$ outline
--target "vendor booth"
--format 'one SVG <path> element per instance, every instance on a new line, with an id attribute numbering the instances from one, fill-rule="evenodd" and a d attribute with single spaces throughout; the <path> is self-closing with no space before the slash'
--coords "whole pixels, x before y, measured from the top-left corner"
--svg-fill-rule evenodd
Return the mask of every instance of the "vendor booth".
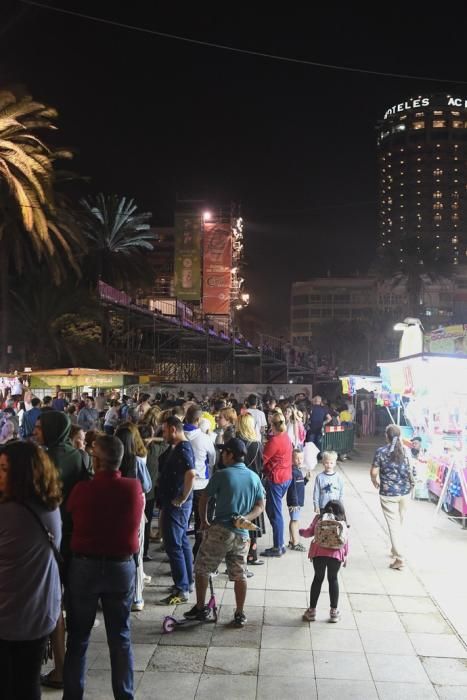
<path id="1" fill-rule="evenodd" d="M 54 395 L 57 387 L 74 397 L 83 392 L 96 393 L 100 391 L 117 390 L 124 392 L 125 387 L 138 383 L 138 377 L 131 373 L 127 372 L 79 368 L 71 368 L 69 369 L 58 369 L 39 371 L 33 371 L 29 373 L 29 385 L 34 394 L 40 397 L 49 394 Z"/>
<path id="2" fill-rule="evenodd" d="M 418 479 L 423 475 L 430 495 L 438 500 L 438 507 L 450 511 L 455 510 L 465 521 L 467 511 L 467 357 L 452 355 L 428 353 L 421 353 L 393 361 L 380 363 L 383 392 L 399 397 L 406 426 L 401 428 L 406 444 L 410 445 L 410 438 L 416 436 L 421 438 L 422 446 L 417 465 Z"/>

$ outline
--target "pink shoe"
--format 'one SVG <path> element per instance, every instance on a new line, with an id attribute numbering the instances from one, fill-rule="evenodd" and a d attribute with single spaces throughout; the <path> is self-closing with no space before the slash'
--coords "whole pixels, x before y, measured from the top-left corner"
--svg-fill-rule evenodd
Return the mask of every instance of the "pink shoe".
<path id="1" fill-rule="evenodd" d="M 311 622 L 316 620 L 316 608 L 308 608 L 304 613 L 302 617 L 303 621 Z"/>

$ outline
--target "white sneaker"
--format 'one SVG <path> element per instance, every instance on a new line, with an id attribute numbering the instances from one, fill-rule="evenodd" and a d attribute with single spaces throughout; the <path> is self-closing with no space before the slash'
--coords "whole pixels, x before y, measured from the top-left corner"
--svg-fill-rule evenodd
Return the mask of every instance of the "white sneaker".
<path id="1" fill-rule="evenodd" d="M 143 574 L 143 582 L 144 584 L 148 584 L 151 583 L 152 578 L 151 576 L 144 573 Z"/>
<path id="2" fill-rule="evenodd" d="M 339 621 L 340 617 L 340 611 L 337 609 L 330 608 L 330 616 L 329 621 L 332 623 L 336 623 Z"/>
<path id="3" fill-rule="evenodd" d="M 131 610 L 133 612 L 139 612 L 143 611 L 144 607 L 144 601 L 137 601 L 132 603 Z"/>

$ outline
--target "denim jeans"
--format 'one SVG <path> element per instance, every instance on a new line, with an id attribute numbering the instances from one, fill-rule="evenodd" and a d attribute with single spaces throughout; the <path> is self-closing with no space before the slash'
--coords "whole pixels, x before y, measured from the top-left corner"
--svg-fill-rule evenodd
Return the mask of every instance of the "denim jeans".
<path id="1" fill-rule="evenodd" d="M 135 563 L 133 557 L 128 561 L 120 562 L 93 559 L 73 558 L 70 565 L 68 586 L 65 598 L 67 628 L 68 634 L 64 670 L 64 689 L 63 700 L 82 700 L 84 693 L 86 666 L 86 653 L 99 599 L 101 600 L 110 655 L 112 674 L 112 687 L 115 700 L 133 700 L 133 657 L 130 632 L 130 612 L 134 594 L 135 576 Z"/>
<path id="2" fill-rule="evenodd" d="M 273 532 L 273 544 L 275 548 L 281 548 L 284 544 L 284 524 L 282 512 L 282 500 L 287 491 L 290 484 L 291 480 L 285 482 L 280 484 L 275 484 L 268 480 L 266 482 L 266 512 L 271 524 Z"/>
<path id="3" fill-rule="evenodd" d="M 163 507 L 163 521 L 162 525 L 163 537 L 166 552 L 170 562 L 171 572 L 175 585 L 180 591 L 188 592 L 193 580 L 193 557 L 191 548 L 187 533 L 188 525 L 192 507 L 192 496 L 180 507 L 176 507 L 170 504 Z"/>

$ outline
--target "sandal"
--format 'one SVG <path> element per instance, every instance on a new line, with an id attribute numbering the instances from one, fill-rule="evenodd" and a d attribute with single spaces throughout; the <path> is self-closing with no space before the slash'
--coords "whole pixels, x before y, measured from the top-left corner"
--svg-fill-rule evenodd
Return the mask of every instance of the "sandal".
<path id="1" fill-rule="evenodd" d="M 304 552 L 306 551 L 306 547 L 300 543 L 299 543 L 295 545 L 289 545 L 290 549 L 291 549 L 294 551 Z"/>
<path id="2" fill-rule="evenodd" d="M 45 674 L 41 674 L 40 679 L 40 683 L 42 686 L 54 689 L 63 689 L 64 685 L 63 681 L 54 680 L 50 678 L 52 672 Z"/>
<path id="3" fill-rule="evenodd" d="M 252 565 L 256 566 L 260 565 L 264 565 L 264 561 L 263 561 L 259 559 L 255 559 L 257 560 L 252 560 L 248 561 L 248 565 Z"/>

